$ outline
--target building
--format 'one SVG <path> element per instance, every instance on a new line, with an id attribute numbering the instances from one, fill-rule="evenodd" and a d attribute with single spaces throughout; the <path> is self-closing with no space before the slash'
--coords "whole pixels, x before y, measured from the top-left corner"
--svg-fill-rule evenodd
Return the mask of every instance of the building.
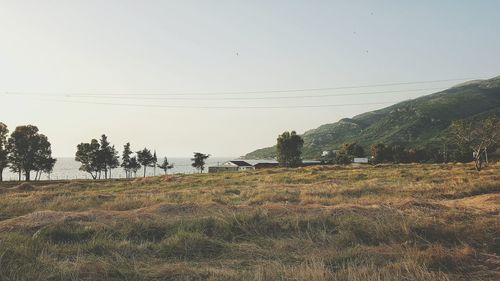
<path id="1" fill-rule="evenodd" d="M 369 159 L 367 158 L 354 158 L 353 161 L 353 163 L 358 164 L 367 164 L 369 163 Z"/>
<path id="2" fill-rule="evenodd" d="M 234 172 L 238 171 L 255 170 L 254 166 L 245 161 L 239 160 L 234 160 L 232 161 L 228 161 L 222 164 L 223 165 L 213 166 L 209 167 L 208 170 L 209 173 L 224 172 Z"/>
<path id="3" fill-rule="evenodd" d="M 255 169 L 259 169 L 274 168 L 279 166 L 279 165 L 276 161 L 275 163 L 271 162 L 260 162 L 253 165 Z"/>
<path id="4" fill-rule="evenodd" d="M 304 160 L 303 159 L 301 167 L 302 165 L 302 167 L 309 166 L 321 165 L 321 161 L 313 160 Z"/>

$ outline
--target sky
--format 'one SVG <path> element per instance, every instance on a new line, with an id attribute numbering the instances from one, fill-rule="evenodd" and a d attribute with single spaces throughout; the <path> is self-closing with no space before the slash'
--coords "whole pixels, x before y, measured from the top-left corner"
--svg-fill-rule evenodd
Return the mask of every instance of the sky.
<path id="1" fill-rule="evenodd" d="M 53 153 L 57 157 L 74 157 L 77 144 L 105 134 L 120 151 L 127 141 L 136 151 L 145 147 L 156 150 L 160 156 L 187 157 L 198 151 L 218 156 L 241 156 L 255 149 L 274 144 L 278 135 L 287 130 L 295 130 L 300 133 L 340 119 L 387 106 L 394 103 L 438 91 L 466 80 L 491 78 L 500 75 L 500 1 L 319 1 L 235 0 L 203 1 L 51 0 L 0 0 L 0 121 L 8 125 L 11 131 L 18 125 L 34 124 L 51 140 Z M 411 82 L 415 84 L 372 86 L 374 85 Z"/>

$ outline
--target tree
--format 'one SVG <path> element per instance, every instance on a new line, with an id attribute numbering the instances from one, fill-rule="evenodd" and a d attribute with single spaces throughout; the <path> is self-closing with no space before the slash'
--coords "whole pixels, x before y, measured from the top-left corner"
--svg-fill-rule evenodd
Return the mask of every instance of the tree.
<path id="1" fill-rule="evenodd" d="M 119 166 L 118 153 L 115 148 L 114 145 L 112 147 L 106 136 L 104 133 L 101 137 L 100 141 L 100 145 L 99 160 L 100 165 L 105 174 L 105 179 L 109 178 L 108 177 L 108 170 L 109 172 L 109 177 L 111 177 L 111 171 L 113 168 L 117 168 Z"/>
<path id="2" fill-rule="evenodd" d="M 197 152 L 195 152 L 194 155 L 194 157 L 190 159 L 193 161 L 192 166 L 198 170 L 201 172 L 199 173 L 203 173 L 205 164 L 205 160 L 209 158 L 210 156 L 209 154 L 205 154 Z"/>
<path id="3" fill-rule="evenodd" d="M 75 160 L 82 163 L 79 170 L 89 173 L 93 179 L 97 179 L 98 174 L 101 170 L 102 166 L 99 158 L 101 157 L 100 152 L 100 144 L 96 139 L 92 139 L 90 143 L 80 143 L 77 147 L 77 151 L 75 155 Z"/>
<path id="4" fill-rule="evenodd" d="M 115 148 L 115 146 L 113 145 L 110 150 L 109 155 L 110 157 L 108 165 L 109 171 L 109 178 L 113 178 L 112 177 L 111 173 L 112 169 L 118 168 L 120 165 L 119 159 L 118 152 Z"/>
<path id="5" fill-rule="evenodd" d="M 139 169 L 141 169 L 141 165 L 138 161 L 136 157 L 135 156 L 130 158 L 130 167 L 129 165 L 130 173 L 131 171 L 134 175 L 135 178 L 136 176 L 136 174 Z"/>
<path id="6" fill-rule="evenodd" d="M 382 143 L 377 143 L 379 144 L 373 144 L 371 147 L 371 155 L 374 162 L 375 163 L 381 163 L 387 161 L 389 158 L 389 153 L 388 149 L 386 145 Z"/>
<path id="7" fill-rule="evenodd" d="M 7 148 L 9 154 L 7 159 L 11 164 L 11 168 L 14 172 L 18 172 L 20 176 L 24 173 L 26 182 L 31 180 L 30 176 L 32 171 L 39 171 L 44 161 L 56 163 L 51 156 L 51 147 L 50 143 L 45 135 L 39 134 L 37 126 L 27 125 L 25 126 L 18 126 L 8 139 Z"/>
<path id="8" fill-rule="evenodd" d="M 278 136 L 277 141 L 277 160 L 280 166 L 289 167 L 296 167 L 302 165 L 301 153 L 302 155 L 302 149 L 304 142 L 302 138 L 293 131 L 289 132 L 287 131 Z"/>
<path id="9" fill-rule="evenodd" d="M 174 166 L 174 165 L 169 163 L 167 157 L 165 157 L 164 160 L 161 165 L 158 165 L 158 167 L 164 171 L 165 175 L 168 174 L 168 170 L 173 168 Z"/>
<path id="10" fill-rule="evenodd" d="M 406 151 L 408 162 L 413 163 L 422 163 L 429 162 L 432 158 L 430 155 L 430 149 L 424 148 L 411 148 Z"/>
<path id="11" fill-rule="evenodd" d="M 39 141 L 38 148 L 37 152 L 36 152 L 33 164 L 34 168 L 33 170 L 36 171 L 35 180 L 40 180 L 42 173 L 50 174 L 52 171 L 55 164 L 57 160 L 51 157 L 52 152 L 50 143 L 45 135 L 40 135 Z"/>
<path id="12" fill-rule="evenodd" d="M 336 155 L 337 155 L 336 151 L 330 150 L 325 153 L 327 154 L 323 154 L 320 159 L 322 164 L 332 164 L 336 163 Z"/>
<path id="13" fill-rule="evenodd" d="M 131 156 L 132 152 L 130 148 L 130 144 L 129 142 L 124 145 L 124 149 L 122 153 L 122 162 L 121 167 L 125 168 L 124 169 L 126 178 L 130 178 L 131 166 Z"/>
<path id="14" fill-rule="evenodd" d="M 356 143 L 343 143 L 340 149 L 340 154 L 344 154 L 353 157 L 363 157 L 364 155 L 364 151 L 362 147 Z"/>
<path id="15" fill-rule="evenodd" d="M 336 164 L 343 165 L 347 165 L 351 163 L 352 163 L 352 157 L 346 154 L 342 153 L 338 153 L 335 158 L 335 160 Z"/>
<path id="16" fill-rule="evenodd" d="M 144 168 L 144 178 L 146 175 L 146 171 L 147 167 L 153 167 L 154 161 L 153 154 L 152 156 L 151 151 L 146 148 L 145 147 L 142 151 L 138 151 L 137 154 L 137 160 Z"/>
<path id="17" fill-rule="evenodd" d="M 3 180 L 3 171 L 8 165 L 8 157 L 7 159 L 8 154 L 7 147 L 6 149 L 7 141 L 8 129 L 6 125 L 0 122 L 0 182 L 4 181 Z"/>
<path id="18" fill-rule="evenodd" d="M 460 148 L 467 148 L 473 152 L 473 158 L 476 170 L 479 171 L 482 169 L 483 161 L 483 157 L 485 157 L 488 150 L 496 146 L 499 141 L 500 135 L 500 122 L 496 116 L 492 116 L 478 123 L 475 123 L 463 121 L 456 121 L 452 123 L 451 130 L 451 134 L 452 142 Z"/>
<path id="19" fill-rule="evenodd" d="M 39 164 L 39 168 L 40 173 L 37 172 L 38 178 L 39 181 L 42 173 L 47 173 L 49 176 L 49 181 L 50 179 L 50 175 L 52 172 L 56 162 L 58 160 L 50 157 L 43 160 Z"/>
<path id="20" fill-rule="evenodd" d="M 395 163 L 406 163 L 408 160 L 407 154 L 405 150 L 402 146 L 398 145 L 394 145 L 391 147 L 392 161 Z"/>
<path id="21" fill-rule="evenodd" d="M 157 165 L 158 161 L 157 155 L 156 153 L 156 149 L 153 154 L 153 160 L 154 170 L 154 174 L 152 175 L 156 176 L 156 168 L 158 164 Z"/>

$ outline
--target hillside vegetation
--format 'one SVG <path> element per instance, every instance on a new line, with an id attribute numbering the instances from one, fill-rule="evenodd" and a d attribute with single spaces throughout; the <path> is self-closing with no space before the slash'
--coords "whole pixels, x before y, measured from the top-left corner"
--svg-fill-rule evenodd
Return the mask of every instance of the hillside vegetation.
<path id="1" fill-rule="evenodd" d="M 12 182 L 0 184 L 0 280 L 343 280 L 356 281 L 385 280 L 500 280 L 499 214 L 500 208 L 500 165 L 491 165 L 479 173 L 470 165 L 451 165 L 398 165 L 342 167 L 338 166 L 322 166 L 293 169 L 275 169 L 236 173 L 167 176 L 130 180 L 42 182 L 17 186 Z"/>
<path id="2" fill-rule="evenodd" d="M 479 81 L 473 81 L 456 86 L 444 91 L 399 103 L 380 110 L 369 112 L 350 118 L 345 118 L 335 123 L 323 125 L 315 129 L 303 133 L 304 143 L 304 149 L 303 154 L 306 159 L 318 159 L 322 151 L 338 149 L 342 143 L 355 142 L 365 147 L 367 152 L 371 144 L 379 143 L 392 144 L 396 143 L 411 147 L 419 147 L 436 145 L 441 146 L 442 142 L 441 138 L 454 120 L 469 119 L 482 119 L 492 114 L 500 115 L 500 76 L 489 80 Z M 268 147 L 246 154 L 245 159 L 260 159 L 273 158 L 276 151 L 275 147 Z"/>

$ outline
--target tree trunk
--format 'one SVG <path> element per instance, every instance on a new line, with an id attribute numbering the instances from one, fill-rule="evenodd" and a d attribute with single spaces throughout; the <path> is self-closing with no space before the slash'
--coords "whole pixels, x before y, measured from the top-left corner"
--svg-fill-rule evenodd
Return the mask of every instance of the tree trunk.
<path id="1" fill-rule="evenodd" d="M 22 177 L 22 172 L 23 171 L 19 170 L 18 175 L 18 180 L 21 181 Z"/>
<path id="2" fill-rule="evenodd" d="M 3 168 L 1 168 L 0 171 L 0 182 L 4 181 L 3 180 Z"/>
<path id="3" fill-rule="evenodd" d="M 146 177 L 146 165 L 144 165 L 144 176 L 142 177 Z"/>
<path id="4" fill-rule="evenodd" d="M 482 160 L 479 156 L 479 158 L 477 158 L 474 160 L 475 164 L 475 167 L 477 171 L 481 171 L 482 167 Z"/>
<path id="5" fill-rule="evenodd" d="M 30 180 L 30 171 L 28 170 L 26 171 L 25 172 L 25 180 L 29 182 Z"/>

